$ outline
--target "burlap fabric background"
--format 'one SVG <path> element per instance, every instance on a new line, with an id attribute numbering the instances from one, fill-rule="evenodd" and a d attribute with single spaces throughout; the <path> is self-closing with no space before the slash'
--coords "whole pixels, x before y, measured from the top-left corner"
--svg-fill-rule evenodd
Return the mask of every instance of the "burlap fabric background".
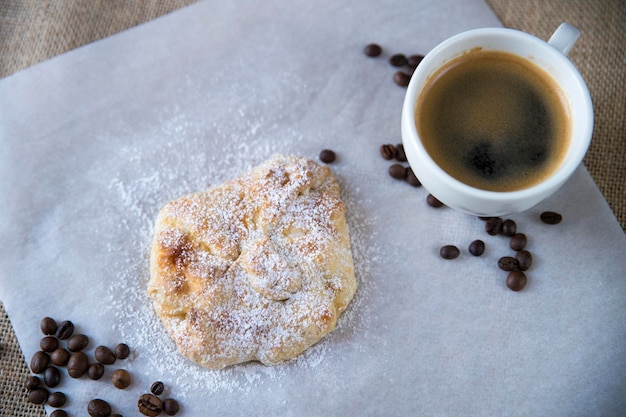
<path id="1" fill-rule="evenodd" d="M 595 132 L 585 163 L 623 227 L 626 231 L 626 23 L 626 0 L 486 0 L 505 26 L 526 31 L 546 40 L 563 20 L 573 24 L 584 33 L 570 55 L 589 85 L 596 111 Z M 0 79 L 30 66 L 80 46 L 108 36 L 170 12 L 196 0 L 0 0 Z M 19 347 L 8 318 L 0 302 L 0 416 L 45 416 L 44 408 L 27 403 L 23 384 L 29 373 L 25 359 Z"/>

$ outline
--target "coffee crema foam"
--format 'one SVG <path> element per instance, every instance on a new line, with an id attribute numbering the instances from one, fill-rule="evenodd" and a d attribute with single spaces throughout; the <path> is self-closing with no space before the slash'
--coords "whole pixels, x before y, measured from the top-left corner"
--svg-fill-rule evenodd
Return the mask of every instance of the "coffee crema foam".
<path id="1" fill-rule="evenodd" d="M 526 59 L 501 51 L 472 50 L 446 64 L 431 76 L 417 100 L 415 112 L 416 128 L 424 146 L 435 162 L 447 173 L 470 186 L 491 191 L 514 191 L 531 187 L 542 182 L 558 169 L 565 157 L 570 142 L 571 124 L 568 105 L 559 86 L 546 72 Z"/>

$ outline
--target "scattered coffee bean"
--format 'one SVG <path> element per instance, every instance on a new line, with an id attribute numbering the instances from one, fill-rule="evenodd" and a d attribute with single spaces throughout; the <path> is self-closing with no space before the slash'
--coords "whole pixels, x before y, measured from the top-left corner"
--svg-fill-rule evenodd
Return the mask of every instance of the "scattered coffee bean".
<path id="1" fill-rule="evenodd" d="M 57 330 L 57 324 L 55 320 L 49 317 L 45 317 L 41 320 L 40 324 L 40 328 L 43 334 L 46 335 L 55 335 Z"/>
<path id="2" fill-rule="evenodd" d="M 397 153 L 396 147 L 394 145 L 390 144 L 385 144 L 380 146 L 380 153 L 384 160 L 390 160 L 394 159 Z"/>
<path id="3" fill-rule="evenodd" d="M 56 335 L 58 339 L 64 340 L 68 339 L 73 334 L 74 328 L 74 324 L 70 321 L 63 321 L 58 327 Z"/>
<path id="4" fill-rule="evenodd" d="M 421 186 L 421 183 L 414 173 L 412 169 L 409 166 L 407 169 L 407 175 L 406 179 L 409 184 L 414 187 L 418 187 Z"/>
<path id="5" fill-rule="evenodd" d="M 89 343 L 89 339 L 86 335 L 80 334 L 75 334 L 70 337 L 67 342 L 67 347 L 70 352 L 74 352 L 82 350 L 87 347 Z"/>
<path id="6" fill-rule="evenodd" d="M 118 414 L 112 414 L 108 417 L 123 417 L 122 415 Z"/>
<path id="7" fill-rule="evenodd" d="M 392 66 L 396 67 L 400 67 L 404 66 L 408 64 L 408 60 L 406 56 L 404 54 L 398 53 L 399 54 L 395 54 L 390 57 L 389 62 Z"/>
<path id="8" fill-rule="evenodd" d="M 113 364 L 116 359 L 114 352 L 109 348 L 105 346 L 98 346 L 95 350 L 94 355 L 97 361 L 103 364 L 108 365 Z"/>
<path id="9" fill-rule="evenodd" d="M 104 374 L 105 370 L 104 366 L 100 363 L 92 363 L 94 364 L 89 365 L 87 373 L 88 377 L 93 380 L 97 380 L 101 378 Z"/>
<path id="10" fill-rule="evenodd" d="M 55 408 L 59 408 L 63 407 L 66 403 L 66 396 L 61 392 L 54 392 L 50 394 L 49 395 L 47 399 L 48 405 Z"/>
<path id="11" fill-rule="evenodd" d="M 527 243 L 527 238 L 525 234 L 521 233 L 516 233 L 511 237 L 510 244 L 510 248 L 516 251 L 519 251 L 524 249 Z"/>
<path id="12" fill-rule="evenodd" d="M 112 411 L 110 405 L 106 401 L 99 399 L 94 399 L 89 402 L 87 406 L 87 410 L 88 414 L 92 417 L 109 417 Z"/>
<path id="13" fill-rule="evenodd" d="M 51 362 L 55 365 L 59 366 L 63 366 L 67 365 L 70 355 L 70 354 L 66 349 L 62 348 L 58 348 L 53 352 L 51 353 L 50 358 Z"/>
<path id="14" fill-rule="evenodd" d="M 460 253 L 459 249 L 456 246 L 452 245 L 446 245 L 440 248 L 440 255 L 442 258 L 450 260 L 450 259 L 454 259 L 458 257 Z"/>
<path id="15" fill-rule="evenodd" d="M 518 261 L 520 271 L 525 271 L 531 267 L 532 263 L 532 257 L 531 253 L 526 250 L 522 250 L 516 253 L 515 259 Z"/>
<path id="16" fill-rule="evenodd" d="M 393 75 L 393 80 L 395 84 L 401 87 L 405 87 L 408 86 L 411 77 L 410 76 L 407 72 L 402 71 L 398 71 Z"/>
<path id="17" fill-rule="evenodd" d="M 396 145 L 396 150 L 397 150 L 396 154 L 395 159 L 400 162 L 407 162 L 407 160 L 403 144 L 401 143 Z"/>
<path id="18" fill-rule="evenodd" d="M 151 417 L 156 417 L 161 413 L 162 409 L 162 403 L 160 399 L 156 396 L 152 394 L 144 394 L 139 397 L 138 402 L 138 409 L 140 413 L 146 416 Z"/>
<path id="19" fill-rule="evenodd" d="M 375 43 L 371 43 L 371 44 L 366 45 L 364 49 L 364 53 L 369 57 L 378 57 L 382 52 L 382 47 L 379 45 Z"/>
<path id="20" fill-rule="evenodd" d="M 517 230 L 517 227 L 516 222 L 510 219 L 508 219 L 503 221 L 502 226 L 502 233 L 504 236 L 511 237 L 516 234 Z"/>
<path id="21" fill-rule="evenodd" d="M 50 417 L 68 417 L 68 415 L 66 411 L 62 410 L 54 410 L 50 415 Z"/>
<path id="22" fill-rule="evenodd" d="M 114 386 L 119 389 L 124 389 L 128 387 L 131 383 L 131 379 L 130 375 L 126 370 L 122 369 L 118 369 L 113 372 L 111 379 Z"/>
<path id="23" fill-rule="evenodd" d="M 329 149 L 325 149 L 320 152 L 319 157 L 320 160 L 325 163 L 331 163 L 335 161 L 336 160 L 336 156 L 335 152 Z"/>
<path id="24" fill-rule="evenodd" d="M 168 416 L 172 416 L 178 413 L 179 409 L 179 405 L 177 401 L 173 399 L 169 398 L 166 398 L 162 403 L 163 410 Z"/>
<path id="25" fill-rule="evenodd" d="M 29 391 L 31 391 L 40 387 L 41 385 L 41 381 L 39 377 L 31 375 L 27 379 L 25 383 L 25 388 Z"/>
<path id="26" fill-rule="evenodd" d="M 162 394 L 164 390 L 164 386 L 163 382 L 159 381 L 156 381 L 151 385 L 150 390 L 154 395 L 160 395 Z"/>
<path id="27" fill-rule="evenodd" d="M 513 291 L 520 291 L 526 286 L 527 282 L 527 278 L 523 271 L 512 271 L 507 275 L 506 282 L 507 287 Z"/>
<path id="28" fill-rule="evenodd" d="M 40 341 L 40 346 L 41 350 L 48 353 L 52 352 L 58 348 L 59 343 L 57 338 L 53 336 L 44 336 Z"/>
<path id="29" fill-rule="evenodd" d="M 413 54 L 408 57 L 407 62 L 409 66 L 410 67 L 414 68 L 418 66 L 424 58 L 424 55 L 418 54 Z"/>
<path id="30" fill-rule="evenodd" d="M 30 366 L 31 371 L 35 374 L 39 374 L 45 371 L 48 366 L 49 362 L 49 355 L 42 351 L 37 351 L 31 359 Z"/>
<path id="31" fill-rule="evenodd" d="M 42 404 L 47 401 L 49 393 L 47 389 L 43 388 L 36 388 L 28 393 L 28 397 L 27 398 L 28 402 L 35 404 Z"/>
<path id="32" fill-rule="evenodd" d="M 486 221 L 485 225 L 485 229 L 488 234 L 494 236 L 500 234 L 502 230 L 502 224 L 503 222 L 501 218 L 497 217 L 491 217 Z"/>
<path id="33" fill-rule="evenodd" d="M 129 346 L 124 343 L 120 343 L 115 347 L 114 351 L 116 358 L 122 360 L 127 358 L 130 354 L 130 350 Z"/>
<path id="34" fill-rule="evenodd" d="M 70 377 L 75 378 L 79 378 L 83 376 L 87 372 L 89 365 L 87 356 L 83 352 L 79 351 L 71 354 L 71 355 L 67 364 L 67 370 Z"/>
<path id="35" fill-rule="evenodd" d="M 542 222 L 546 224 L 553 225 L 559 224 L 562 220 L 562 215 L 558 213 L 550 211 L 544 211 L 546 212 L 541 213 L 540 218 Z"/>
<path id="36" fill-rule="evenodd" d="M 45 385 L 51 388 L 58 386 L 61 380 L 61 374 L 58 369 L 59 368 L 53 367 L 48 367 L 44 372 L 44 381 Z"/>
<path id="37" fill-rule="evenodd" d="M 474 241 L 470 243 L 468 251 L 474 256 L 480 256 L 484 253 L 485 247 L 485 243 L 481 240 L 474 240 Z"/>
<path id="38" fill-rule="evenodd" d="M 501 270 L 506 271 L 516 271 L 520 269 L 519 267 L 519 263 L 517 259 L 509 256 L 503 256 L 505 257 L 501 257 L 498 261 L 498 266 Z"/>
<path id="39" fill-rule="evenodd" d="M 393 164 L 389 167 L 388 171 L 390 176 L 396 179 L 406 179 L 407 175 L 407 168 L 400 164 Z"/>
<path id="40" fill-rule="evenodd" d="M 444 206 L 444 204 L 431 194 L 428 194 L 427 198 L 426 200 L 428 205 L 434 208 L 439 208 Z"/>

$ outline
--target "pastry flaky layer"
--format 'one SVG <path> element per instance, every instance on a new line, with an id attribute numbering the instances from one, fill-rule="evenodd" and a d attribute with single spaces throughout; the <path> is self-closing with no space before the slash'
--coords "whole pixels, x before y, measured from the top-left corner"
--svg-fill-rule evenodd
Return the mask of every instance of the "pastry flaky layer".
<path id="1" fill-rule="evenodd" d="M 294 358 L 334 329 L 338 318 L 352 299 L 356 286 L 349 234 L 337 179 L 329 168 L 301 157 L 279 155 L 230 181 L 204 191 L 178 198 L 165 205 L 157 217 L 151 251 L 148 293 L 158 316 L 184 356 L 203 366 L 216 369 L 243 362 L 258 361 L 270 365 Z"/>

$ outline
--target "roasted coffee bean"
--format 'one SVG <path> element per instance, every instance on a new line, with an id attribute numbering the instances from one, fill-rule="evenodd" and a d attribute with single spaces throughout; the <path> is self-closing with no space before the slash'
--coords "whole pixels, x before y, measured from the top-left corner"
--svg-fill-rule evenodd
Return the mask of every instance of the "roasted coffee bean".
<path id="1" fill-rule="evenodd" d="M 510 219 L 507 219 L 503 221 L 502 226 L 502 232 L 501 232 L 504 236 L 511 237 L 516 234 L 517 230 L 517 227 L 516 222 Z"/>
<path id="2" fill-rule="evenodd" d="M 114 386 L 119 389 L 124 389 L 128 387 L 131 383 L 131 379 L 130 375 L 126 370 L 122 369 L 118 369 L 113 372 L 111 379 Z"/>
<path id="3" fill-rule="evenodd" d="M 542 213 L 541 212 L 540 218 L 542 222 L 550 225 L 554 225 L 559 224 L 562 220 L 562 215 L 558 213 L 550 211 L 546 211 Z"/>
<path id="4" fill-rule="evenodd" d="M 67 342 L 67 347 L 69 351 L 74 352 L 82 350 L 87 347 L 89 343 L 89 339 L 86 335 L 80 334 L 75 334 L 70 337 Z"/>
<path id="5" fill-rule="evenodd" d="M 50 358 L 51 362 L 55 365 L 59 366 L 63 366 L 67 365 L 70 355 L 70 354 L 66 349 L 62 348 L 58 348 L 53 352 L 51 353 Z"/>
<path id="6" fill-rule="evenodd" d="M 59 408 L 63 407 L 66 403 L 66 396 L 61 392 L 54 392 L 50 394 L 49 395 L 47 401 L 50 406 L 55 408 Z"/>
<path id="7" fill-rule="evenodd" d="M 57 330 L 56 336 L 60 339 L 63 340 L 70 338 L 74 331 L 74 324 L 70 321 L 63 321 L 59 326 Z"/>
<path id="8" fill-rule="evenodd" d="M 68 415 L 66 411 L 62 410 L 54 410 L 50 415 L 50 417 L 68 417 Z"/>
<path id="9" fill-rule="evenodd" d="M 321 151 L 319 155 L 319 159 L 323 162 L 328 164 L 333 162 L 336 160 L 336 156 L 335 152 L 329 149 L 325 149 Z"/>
<path id="10" fill-rule="evenodd" d="M 444 206 L 444 204 L 431 194 L 428 194 L 427 198 L 426 200 L 428 205 L 435 208 L 439 208 Z"/>
<path id="11" fill-rule="evenodd" d="M 388 171 L 390 176 L 396 179 L 406 179 L 407 175 L 407 168 L 400 164 L 393 164 L 389 167 Z"/>
<path id="12" fill-rule="evenodd" d="M 177 401 L 173 399 L 169 398 L 167 398 L 162 402 L 162 406 L 163 410 L 167 415 L 172 416 L 178 413 L 179 409 L 179 405 Z"/>
<path id="13" fill-rule="evenodd" d="M 485 225 L 485 229 L 488 234 L 494 236 L 499 234 L 502 230 L 502 224 L 503 222 L 501 218 L 497 217 L 491 217 L 486 221 Z"/>
<path id="14" fill-rule="evenodd" d="M 525 271 L 531 267 L 532 263 L 532 257 L 531 253 L 526 250 L 522 250 L 516 253 L 515 259 L 518 261 L 520 271 Z"/>
<path id="15" fill-rule="evenodd" d="M 45 385 L 51 388 L 58 386 L 61 380 L 61 374 L 57 368 L 55 367 L 48 367 L 44 372 L 44 381 Z"/>
<path id="16" fill-rule="evenodd" d="M 108 417 L 123 417 L 122 415 L 118 414 L 112 414 Z"/>
<path id="17" fill-rule="evenodd" d="M 391 160 L 395 158 L 397 151 L 395 146 L 391 144 L 385 144 L 381 146 L 379 150 L 382 157 L 386 160 Z"/>
<path id="18" fill-rule="evenodd" d="M 527 238 L 525 234 L 521 233 L 517 233 L 511 237 L 510 244 L 510 248 L 516 251 L 519 251 L 524 249 L 527 243 Z"/>
<path id="19" fill-rule="evenodd" d="M 30 375 L 27 379 L 25 383 L 25 388 L 29 391 L 31 391 L 40 387 L 41 385 L 41 381 L 39 377 Z"/>
<path id="20" fill-rule="evenodd" d="M 407 72 L 402 71 L 398 71 L 393 75 L 393 80 L 395 84 L 401 87 L 405 87 L 408 86 L 411 77 L 410 76 Z"/>
<path id="21" fill-rule="evenodd" d="M 87 406 L 87 410 L 88 414 L 92 417 L 109 417 L 112 411 L 110 405 L 106 401 L 99 399 L 94 399 L 89 402 Z"/>
<path id="22" fill-rule="evenodd" d="M 407 175 L 406 179 L 409 184 L 414 187 L 418 187 L 421 186 L 421 183 L 414 173 L 412 169 L 409 166 L 407 169 Z"/>
<path id="23" fill-rule="evenodd" d="M 29 392 L 27 398 L 28 402 L 35 404 L 42 404 L 47 401 L 49 393 L 47 389 L 43 388 L 38 388 Z"/>
<path id="24" fill-rule="evenodd" d="M 389 62 L 392 66 L 397 67 L 399 67 L 404 66 L 408 64 L 408 60 L 406 56 L 404 54 L 398 53 L 399 54 L 395 54 L 390 57 Z"/>
<path id="25" fill-rule="evenodd" d="M 55 335 L 57 330 L 57 324 L 55 320 L 49 317 L 45 317 L 41 320 L 40 324 L 40 328 L 43 334 L 46 335 Z"/>
<path id="26" fill-rule="evenodd" d="M 70 377 L 75 378 L 79 378 L 87 372 L 89 365 L 87 356 L 82 351 L 78 351 L 71 354 L 71 355 L 67 364 L 67 370 Z"/>
<path id="27" fill-rule="evenodd" d="M 452 245 L 446 245 L 440 248 L 440 255 L 442 258 L 450 260 L 450 259 L 454 259 L 458 257 L 460 253 L 459 249 L 456 246 Z"/>
<path id="28" fill-rule="evenodd" d="M 527 282 L 527 278 L 523 271 L 511 271 L 507 276 L 506 280 L 506 284 L 508 288 L 514 291 L 520 291 L 526 286 Z"/>
<path id="29" fill-rule="evenodd" d="M 468 249 L 470 253 L 474 256 L 480 256 L 484 253 L 485 247 L 485 243 L 481 240 L 473 240 L 475 241 L 471 242 Z"/>
<path id="30" fill-rule="evenodd" d="M 375 43 L 371 43 L 371 44 L 366 45 L 364 49 L 364 53 L 369 57 L 377 57 L 381 55 L 382 51 L 382 47 L 379 45 Z"/>
<path id="31" fill-rule="evenodd" d="M 414 55 L 410 55 L 407 59 L 408 66 L 414 68 L 418 66 L 424 58 L 424 55 L 418 54 L 412 54 Z"/>
<path id="32" fill-rule="evenodd" d="M 105 370 L 104 366 L 100 363 L 92 363 L 94 364 L 89 365 L 87 373 L 88 377 L 93 380 L 97 380 L 101 378 L 104 374 Z"/>
<path id="33" fill-rule="evenodd" d="M 164 386 L 163 382 L 159 381 L 156 381 L 151 385 L 150 390 L 154 395 L 160 395 L 162 394 L 164 390 Z"/>
<path id="34" fill-rule="evenodd" d="M 37 351 L 31 359 L 30 363 L 30 367 L 31 371 L 35 374 L 39 374 L 45 371 L 48 366 L 49 362 L 49 355 L 42 351 Z"/>
<path id="35" fill-rule="evenodd" d="M 151 394 L 144 394 L 139 397 L 138 402 L 138 409 L 140 413 L 146 416 L 151 417 L 156 417 L 161 413 L 162 409 L 162 403 L 160 399 L 156 396 Z"/>
<path id="36" fill-rule="evenodd" d="M 519 267 L 519 263 L 517 259 L 509 256 L 503 256 L 505 257 L 501 257 L 498 261 L 498 266 L 501 270 L 506 271 L 516 271 L 520 269 Z"/>
<path id="37" fill-rule="evenodd" d="M 130 354 L 130 350 L 129 346 L 124 343 L 121 343 L 115 346 L 114 352 L 117 359 L 127 359 Z"/>
<path id="38" fill-rule="evenodd" d="M 103 364 L 108 365 L 113 364 L 116 359 L 114 352 L 106 346 L 98 346 L 95 350 L 94 355 L 97 361 Z"/>
<path id="39" fill-rule="evenodd" d="M 58 348 L 59 343 L 57 338 L 53 336 L 44 336 L 40 341 L 40 346 L 41 350 L 48 353 L 52 352 Z"/>
<path id="40" fill-rule="evenodd" d="M 400 162 L 406 162 L 407 160 L 403 144 L 401 143 L 396 145 L 396 154 L 395 159 Z"/>

